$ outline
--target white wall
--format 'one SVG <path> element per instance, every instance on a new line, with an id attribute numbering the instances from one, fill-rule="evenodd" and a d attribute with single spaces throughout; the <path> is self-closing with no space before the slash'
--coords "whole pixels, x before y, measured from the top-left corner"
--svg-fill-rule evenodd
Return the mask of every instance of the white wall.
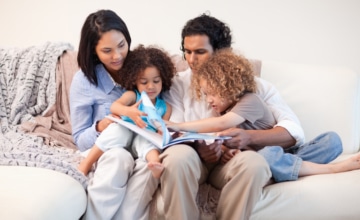
<path id="1" fill-rule="evenodd" d="M 163 0 L 63 0 L 59 1 L 49 0 L 0 0 L 0 47 L 24 47 L 41 44 L 47 41 L 64 41 L 69 42 L 77 49 L 81 27 L 88 14 L 99 9 L 105 8 L 114 10 L 125 20 L 131 33 L 134 46 L 140 43 L 146 44 L 158 44 L 174 53 L 179 53 L 181 29 L 187 20 L 207 11 L 229 24 L 233 31 L 234 41 L 234 46 L 242 51 L 247 57 L 271 60 L 275 60 L 313 64 L 345 66 L 355 70 L 360 73 L 360 1 L 356 0 L 225 0 L 218 1 L 210 0 L 183 0 L 179 1 Z"/>

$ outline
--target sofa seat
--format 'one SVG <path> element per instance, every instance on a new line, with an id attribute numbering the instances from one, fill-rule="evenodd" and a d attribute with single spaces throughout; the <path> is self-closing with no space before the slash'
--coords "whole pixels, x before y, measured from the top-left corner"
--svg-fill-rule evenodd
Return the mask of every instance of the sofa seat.
<path id="1" fill-rule="evenodd" d="M 360 219 L 360 211 L 358 205 L 360 201 L 360 193 L 358 189 L 360 181 L 360 170 L 343 173 L 319 175 L 304 177 L 298 179 L 298 181 L 278 183 L 267 186 L 263 191 L 262 197 L 256 206 L 250 219 L 253 220 L 284 220 L 288 219 L 295 220 L 302 220 L 306 219 L 321 220 L 337 219 L 356 220 Z"/>

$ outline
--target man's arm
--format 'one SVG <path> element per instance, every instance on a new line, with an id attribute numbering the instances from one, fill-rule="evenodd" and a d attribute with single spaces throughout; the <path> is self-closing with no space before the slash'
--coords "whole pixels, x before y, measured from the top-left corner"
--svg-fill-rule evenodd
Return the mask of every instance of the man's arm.
<path id="1" fill-rule="evenodd" d="M 246 149 L 248 146 L 257 151 L 261 149 L 266 146 L 280 146 L 284 148 L 290 147 L 295 145 L 296 141 L 285 128 L 279 126 L 274 128 L 266 130 L 246 130 L 238 128 L 231 128 L 224 131 L 218 133 L 219 136 L 231 136 L 232 138 L 224 141 L 224 145 L 230 148 L 241 149 L 239 150 Z"/>
<path id="2" fill-rule="evenodd" d="M 280 94 L 278 90 L 270 83 L 260 78 L 256 77 L 257 89 L 257 93 L 259 97 L 263 99 L 269 108 L 272 112 L 277 122 L 273 129 L 268 130 L 264 131 L 249 131 L 249 136 L 251 136 L 252 141 L 250 141 L 251 145 L 258 146 L 268 146 L 275 145 L 285 147 L 296 145 L 300 145 L 304 143 L 305 139 L 304 132 L 296 115 L 283 99 Z M 295 143 L 292 145 L 290 140 L 295 140 Z"/>

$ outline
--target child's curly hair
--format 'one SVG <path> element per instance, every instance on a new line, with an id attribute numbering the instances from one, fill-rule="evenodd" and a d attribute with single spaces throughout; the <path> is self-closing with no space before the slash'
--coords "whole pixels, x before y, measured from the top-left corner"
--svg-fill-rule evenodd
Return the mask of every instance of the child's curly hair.
<path id="1" fill-rule="evenodd" d="M 136 90 L 136 82 L 140 73 L 141 73 L 148 67 L 155 67 L 159 70 L 162 83 L 162 92 L 169 90 L 172 82 L 172 79 L 175 73 L 175 67 L 171 60 L 170 56 L 162 49 L 156 46 L 152 46 L 144 47 L 143 45 L 139 45 L 133 50 L 129 52 L 123 66 L 119 72 L 119 82 L 121 86 L 128 90 Z"/>
<path id="2" fill-rule="evenodd" d="M 193 74 L 192 81 L 195 91 L 195 96 L 199 99 L 202 95 L 201 89 L 199 84 L 201 78 L 207 81 L 208 90 L 213 94 L 219 95 L 220 98 L 236 102 L 247 92 L 255 92 L 257 88 L 251 64 L 245 57 L 235 54 L 230 48 L 218 50 L 204 62 L 198 70 L 196 74 Z"/>

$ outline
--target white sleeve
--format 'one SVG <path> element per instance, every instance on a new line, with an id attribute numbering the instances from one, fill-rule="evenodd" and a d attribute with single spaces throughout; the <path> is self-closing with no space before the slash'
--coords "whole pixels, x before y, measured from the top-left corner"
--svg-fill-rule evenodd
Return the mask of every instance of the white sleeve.
<path id="1" fill-rule="evenodd" d="M 283 99 L 280 94 L 278 90 L 270 83 L 256 76 L 257 89 L 257 93 L 265 102 L 268 106 L 272 112 L 277 122 L 277 123 L 274 127 L 280 126 L 286 129 L 296 141 L 296 145 L 300 145 L 304 143 L 305 139 L 304 132 L 301 126 L 299 119 Z"/>

